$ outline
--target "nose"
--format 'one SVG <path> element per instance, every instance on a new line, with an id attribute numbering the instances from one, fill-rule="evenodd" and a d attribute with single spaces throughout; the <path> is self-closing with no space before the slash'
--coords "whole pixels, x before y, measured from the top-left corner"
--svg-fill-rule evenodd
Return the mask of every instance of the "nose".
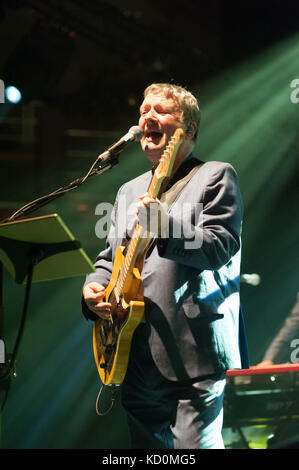
<path id="1" fill-rule="evenodd" d="M 157 120 L 157 118 L 156 111 L 152 108 L 151 108 L 143 115 L 145 116 L 143 116 L 146 122 L 150 121 Z"/>

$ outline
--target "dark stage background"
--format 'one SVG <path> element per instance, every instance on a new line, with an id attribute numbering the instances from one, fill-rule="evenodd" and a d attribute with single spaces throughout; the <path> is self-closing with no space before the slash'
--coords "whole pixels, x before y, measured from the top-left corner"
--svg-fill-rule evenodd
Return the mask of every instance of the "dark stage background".
<path id="1" fill-rule="evenodd" d="M 239 175 L 244 202 L 242 273 L 259 273 L 262 281 L 257 287 L 243 284 L 241 294 L 247 331 L 251 365 L 258 362 L 295 302 L 298 286 L 298 128 L 299 96 L 291 86 L 292 81 L 299 78 L 299 2 L 285 0 L 234 2 L 209 1 L 105 0 L 23 1 L 9 0 L 0 2 L 0 78 L 6 86 L 13 85 L 21 91 L 22 99 L 17 105 L 7 102 L 0 104 L 1 219 L 33 199 L 46 194 L 85 174 L 97 156 L 138 122 L 138 110 L 144 88 L 154 81 L 172 81 L 188 88 L 197 96 L 202 110 L 202 122 L 196 152 L 201 159 L 227 161 L 233 164 Z M 92 350 L 92 324 L 84 319 L 80 310 L 81 287 L 84 280 L 83 276 L 33 284 L 25 329 L 18 355 L 16 369 L 2 416 L 2 448 L 11 449 L 124 449 L 130 446 L 125 419 L 119 400 L 108 417 L 100 418 L 95 414 L 95 402 L 100 385 Z M 99 216 L 94 211 L 100 202 L 113 202 L 119 185 L 150 168 L 136 143 L 121 153 L 119 165 L 102 176 L 91 178 L 80 188 L 55 201 L 34 215 L 58 213 L 92 260 L 105 244 L 94 232 Z M 20 322 L 25 290 L 5 271 L 3 286 L 4 321 L 2 334 L 8 354 L 13 350 Z M 263 447 L 261 441 L 252 435 L 252 447 Z M 231 436 L 226 443 L 233 446 Z"/>

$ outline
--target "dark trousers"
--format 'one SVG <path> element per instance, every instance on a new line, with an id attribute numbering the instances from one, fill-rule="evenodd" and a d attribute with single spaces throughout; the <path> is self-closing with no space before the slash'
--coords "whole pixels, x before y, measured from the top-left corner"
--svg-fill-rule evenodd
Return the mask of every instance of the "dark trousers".
<path id="1" fill-rule="evenodd" d="M 158 370 L 153 360 L 148 346 L 143 345 L 135 345 L 131 354 L 128 370 L 122 386 L 122 403 L 127 415 L 132 444 L 132 448 L 151 449 L 219 449 L 224 448 L 221 432 L 223 417 L 223 398 L 226 378 L 217 376 L 204 377 L 184 382 L 175 382 L 167 380 Z"/>

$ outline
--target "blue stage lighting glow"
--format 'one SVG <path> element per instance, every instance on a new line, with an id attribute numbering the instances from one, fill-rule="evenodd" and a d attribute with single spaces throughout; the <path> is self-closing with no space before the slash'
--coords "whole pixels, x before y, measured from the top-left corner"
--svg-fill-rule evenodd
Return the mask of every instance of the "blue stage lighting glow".
<path id="1" fill-rule="evenodd" d="M 15 87 L 13 86 L 8 86 L 7 88 L 6 86 L 5 92 L 7 100 L 14 104 L 16 104 L 20 102 L 22 98 L 21 92 Z"/>

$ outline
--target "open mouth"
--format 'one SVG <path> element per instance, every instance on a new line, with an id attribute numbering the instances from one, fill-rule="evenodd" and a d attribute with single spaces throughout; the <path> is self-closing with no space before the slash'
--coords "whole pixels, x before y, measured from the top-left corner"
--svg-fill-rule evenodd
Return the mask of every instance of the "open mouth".
<path id="1" fill-rule="evenodd" d="M 162 132 L 149 130 L 145 132 L 145 137 L 146 139 L 155 143 L 159 141 L 161 138 L 163 134 Z"/>

